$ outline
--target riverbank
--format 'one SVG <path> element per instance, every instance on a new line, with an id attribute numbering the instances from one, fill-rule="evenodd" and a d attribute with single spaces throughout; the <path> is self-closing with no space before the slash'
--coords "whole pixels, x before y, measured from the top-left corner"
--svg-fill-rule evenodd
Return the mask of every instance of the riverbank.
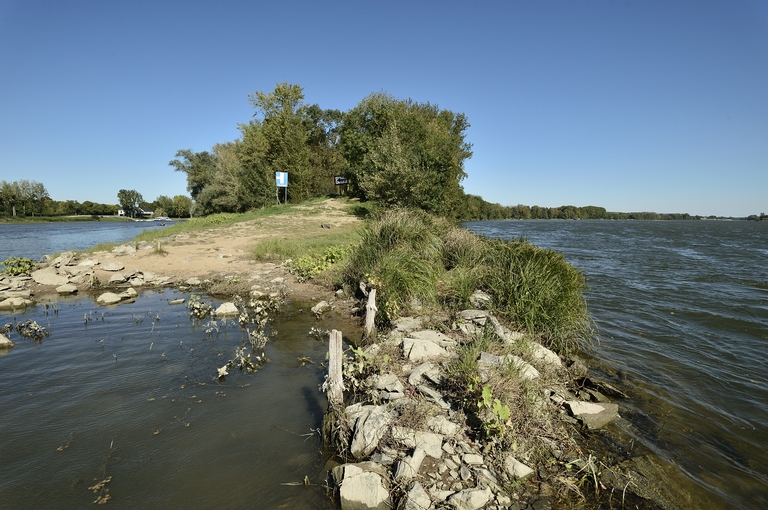
<path id="1" fill-rule="evenodd" d="M 627 465 L 621 469 L 622 477 L 609 482 L 609 461 L 588 444 L 601 433 L 585 431 L 569 402 L 599 401 L 608 391 L 588 378 L 576 360 L 557 356 L 561 369 L 545 365 L 533 353 L 536 346 L 527 338 L 497 327 L 487 311 L 467 309 L 457 316 L 433 313 L 413 318 L 410 326 L 399 323 L 393 333 L 382 336 L 353 359 L 351 366 L 360 368 L 355 378 L 361 385 L 354 395 L 359 404 L 370 403 L 376 408 L 346 409 L 348 444 L 352 445 L 364 422 L 361 413 L 392 417 L 385 430 L 373 432 L 373 437 L 388 438 L 379 450 L 348 450 L 354 460 L 364 460 L 377 453 L 390 458 L 374 470 L 382 480 L 396 480 L 396 487 L 386 493 L 390 501 L 418 499 L 414 478 L 433 501 L 437 500 L 486 498 L 482 505 L 545 508 L 565 501 L 556 488 L 579 491 L 590 497 L 610 497 L 617 508 L 625 502 L 626 492 L 638 491 L 643 481 Z M 159 286 L 198 287 L 208 279 L 208 289 L 224 294 L 238 288 L 261 294 L 282 293 L 347 307 L 350 314 L 357 303 L 349 298 L 339 298 L 325 287 L 298 282 L 283 264 L 253 261 L 250 256 L 258 242 L 297 234 L 306 236 L 360 224 L 358 219 L 346 213 L 340 203 L 330 202 L 311 206 L 306 215 L 258 220 L 191 234 L 181 234 L 151 242 L 119 245 L 111 250 L 82 254 L 76 260 L 65 255 L 52 265 L 57 276 L 64 277 L 81 292 L 99 292 L 100 285 L 128 289 Z M 456 375 L 451 363 L 463 358 L 466 364 L 484 362 L 488 379 L 474 382 L 483 391 L 487 383 L 492 389 L 486 401 L 462 403 L 459 390 L 446 391 L 452 384 L 437 383 Z M 545 417 L 544 426 L 530 428 L 529 415 L 517 415 L 519 409 L 496 401 L 495 385 L 511 379 L 519 387 L 519 408 L 539 412 Z M 40 302 L 55 303 L 60 282 L 27 280 L 31 296 Z M 438 449 L 412 444 L 408 436 L 422 436 L 421 432 L 442 435 Z M 443 434 L 430 428 L 428 421 L 433 418 L 445 425 L 445 420 L 455 425 Z M 352 475 L 371 472 L 356 461 L 341 470 Z M 508 436 L 505 444 L 497 440 L 501 428 L 518 429 L 517 436 Z M 532 374 L 528 366 L 547 376 L 524 379 L 511 375 Z M 420 466 L 409 476 L 402 475 L 421 456 Z M 531 469 L 523 474 L 505 466 L 518 467 L 517 462 Z M 431 353 L 427 358 L 414 353 L 414 345 Z M 506 356 L 517 356 L 525 366 Z M 444 391 L 439 397 L 432 392 Z"/>

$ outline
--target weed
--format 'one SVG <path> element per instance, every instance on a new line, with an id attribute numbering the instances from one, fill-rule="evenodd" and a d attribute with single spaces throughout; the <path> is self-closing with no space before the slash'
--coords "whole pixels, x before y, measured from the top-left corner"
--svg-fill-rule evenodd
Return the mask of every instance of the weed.
<path id="1" fill-rule="evenodd" d="M 36 266 L 36 263 L 32 260 L 28 258 L 18 257 L 9 257 L 0 263 L 3 267 L 3 271 L 11 276 L 30 275 L 32 271 Z"/>

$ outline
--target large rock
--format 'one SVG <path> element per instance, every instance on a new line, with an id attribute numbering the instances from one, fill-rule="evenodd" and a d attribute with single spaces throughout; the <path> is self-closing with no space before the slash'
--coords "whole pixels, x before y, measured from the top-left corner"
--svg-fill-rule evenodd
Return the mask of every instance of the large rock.
<path id="1" fill-rule="evenodd" d="M 365 471 L 356 465 L 348 464 L 343 466 L 343 477 L 339 491 L 342 510 L 389 510 L 391 506 L 389 494 L 382 478 L 378 473 L 371 471 Z"/>
<path id="2" fill-rule="evenodd" d="M 215 314 L 218 317 L 230 317 L 239 315 L 240 313 L 239 309 L 231 302 L 227 302 L 222 304 L 216 309 Z"/>
<path id="3" fill-rule="evenodd" d="M 0 349 L 7 349 L 13 347 L 15 344 L 3 334 L 0 334 Z"/>
<path id="4" fill-rule="evenodd" d="M 0 310 L 11 311 L 18 310 L 22 310 L 33 304 L 31 300 L 20 297 L 11 297 L 13 298 L 8 298 L 0 302 Z"/>
<path id="5" fill-rule="evenodd" d="M 109 292 L 100 295 L 97 299 L 97 304 L 102 305 L 111 305 L 119 303 L 123 299 L 117 294 Z"/>
<path id="6" fill-rule="evenodd" d="M 580 401 L 565 401 L 570 410 L 572 415 L 584 424 L 588 429 L 593 430 L 599 429 L 619 417 L 617 404 L 609 403 L 596 403 Z"/>
<path id="7" fill-rule="evenodd" d="M 442 347 L 451 347 L 457 345 L 456 341 L 444 334 L 433 330 L 413 331 L 408 337 L 413 339 L 422 340 L 426 340 Z"/>
<path id="8" fill-rule="evenodd" d="M 32 272 L 31 275 L 35 282 L 41 285 L 60 286 L 69 282 L 67 275 L 60 275 L 54 267 L 50 266 L 49 267 Z"/>
<path id="9" fill-rule="evenodd" d="M 378 445 L 379 441 L 387 431 L 395 416 L 386 406 L 363 406 L 362 410 L 356 419 L 354 435 L 350 446 L 350 450 L 353 456 L 357 459 L 361 459 L 368 456 Z"/>
<path id="10" fill-rule="evenodd" d="M 542 361 L 546 364 L 558 367 L 562 367 L 562 363 L 559 357 L 552 351 L 546 348 L 540 344 L 536 342 L 531 342 L 530 347 L 531 356 L 536 360 Z"/>
<path id="11" fill-rule="evenodd" d="M 402 347 L 404 355 L 412 362 L 420 362 L 444 358 L 449 356 L 448 351 L 432 341 L 409 338 L 402 339 Z"/>
<path id="12" fill-rule="evenodd" d="M 463 490 L 454 494 L 448 498 L 447 503 L 459 510 L 478 510 L 487 504 L 490 500 L 492 496 L 492 492 L 487 488 L 481 489 L 469 489 Z"/>
<path id="13" fill-rule="evenodd" d="M 325 300 L 321 301 L 311 308 L 312 313 L 318 316 L 330 310 L 332 308 L 331 307 Z"/>
<path id="14" fill-rule="evenodd" d="M 112 261 L 101 264 L 101 269 L 105 271 L 115 272 L 117 271 L 121 271 L 124 269 L 124 265 L 120 262 L 116 261 Z"/>
<path id="15" fill-rule="evenodd" d="M 77 292 L 78 290 L 77 286 L 69 283 L 60 286 L 56 288 L 57 293 L 62 294 L 72 294 Z"/>
<path id="16" fill-rule="evenodd" d="M 482 352 L 478 361 L 478 368 L 483 382 L 486 382 L 490 376 L 490 370 L 495 369 L 499 370 L 508 366 L 517 372 L 523 380 L 533 380 L 540 377 L 539 372 L 532 366 L 517 356 L 512 355 L 500 356 L 494 355 L 486 352 Z"/>

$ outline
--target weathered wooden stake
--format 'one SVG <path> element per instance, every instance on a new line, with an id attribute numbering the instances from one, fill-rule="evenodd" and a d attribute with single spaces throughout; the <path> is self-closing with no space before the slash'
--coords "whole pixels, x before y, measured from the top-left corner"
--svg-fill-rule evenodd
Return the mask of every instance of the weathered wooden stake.
<path id="1" fill-rule="evenodd" d="M 377 308 L 375 303 L 376 295 L 376 288 L 370 290 L 368 297 L 368 301 L 366 307 L 365 332 L 365 337 L 370 338 L 374 328 L 375 314 L 376 316 Z"/>
<path id="2" fill-rule="evenodd" d="M 329 374 L 328 397 L 330 407 L 341 406 L 343 403 L 343 394 L 344 388 L 342 370 L 343 353 L 342 346 L 342 333 L 337 330 L 332 330 L 330 334 L 329 345 Z"/>

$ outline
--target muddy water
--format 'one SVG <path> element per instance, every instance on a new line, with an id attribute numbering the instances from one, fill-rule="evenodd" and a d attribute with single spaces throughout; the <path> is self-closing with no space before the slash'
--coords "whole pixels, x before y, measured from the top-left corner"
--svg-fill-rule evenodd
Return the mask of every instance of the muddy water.
<path id="1" fill-rule="evenodd" d="M 270 361 L 252 376 L 232 369 L 224 381 L 216 378 L 217 369 L 233 357 L 247 334 L 234 321 L 192 322 L 184 305 L 169 306 L 166 301 L 190 295 L 167 291 L 143 293 L 135 302 L 105 309 L 86 297 L 61 299 L 55 309 L 40 307 L 23 314 L 0 314 L 0 323 L 34 320 L 51 331 L 40 343 L 11 334 L 16 346 L 0 357 L 0 508 L 84 508 L 102 494 L 88 489 L 106 478 L 110 508 L 333 508 L 325 493 L 325 460 L 317 433 L 327 403 L 318 388 L 328 344 L 307 335 L 312 326 L 341 329 L 346 337 L 359 334 L 346 320 L 332 314 L 317 321 L 308 310 L 312 303 L 289 302 L 272 325 L 276 333 L 264 350 Z M 312 486 L 296 485 L 307 477 Z M 302 366 L 302 356 L 314 361 Z"/>

